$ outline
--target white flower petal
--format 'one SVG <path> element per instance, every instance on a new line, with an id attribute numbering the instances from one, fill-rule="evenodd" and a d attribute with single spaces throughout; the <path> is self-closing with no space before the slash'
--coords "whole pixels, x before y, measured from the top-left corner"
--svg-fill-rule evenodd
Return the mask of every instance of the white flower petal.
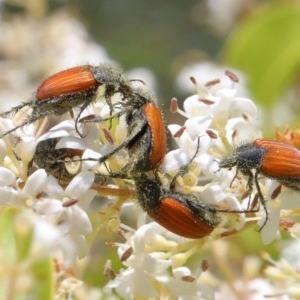
<path id="1" fill-rule="evenodd" d="M 59 134 L 55 137 L 68 135 L 71 133 L 75 133 L 75 122 L 72 120 L 67 120 L 63 121 L 51 128 L 51 132 L 56 132 L 56 134 Z"/>
<path id="2" fill-rule="evenodd" d="M 203 199 L 203 202 L 210 204 L 216 204 L 222 201 L 226 198 L 226 195 L 221 187 L 216 184 L 212 184 L 205 189 L 204 190 L 201 194 L 201 199 Z"/>
<path id="3" fill-rule="evenodd" d="M 192 276 L 191 270 L 189 268 L 185 267 L 178 267 L 173 269 L 173 273 L 175 278 L 180 280 L 185 276 Z"/>
<path id="4" fill-rule="evenodd" d="M 252 141 L 259 137 L 260 137 L 260 132 L 256 130 L 258 129 L 252 127 L 244 118 L 233 118 L 228 121 L 225 128 L 226 132 L 226 136 L 229 142 L 233 145 L 239 145 L 243 143 L 245 143 L 245 141 Z M 233 139 L 234 136 L 234 141 Z"/>
<path id="5" fill-rule="evenodd" d="M 165 173 L 170 173 L 174 171 L 179 170 L 182 166 L 187 165 L 190 161 L 190 159 L 185 152 L 181 149 L 178 149 L 168 152 L 165 158 L 161 167 L 161 170 Z"/>
<path id="6" fill-rule="evenodd" d="M 51 197 L 58 199 L 62 199 L 62 198 L 64 194 L 64 190 L 59 184 L 57 179 L 51 175 L 48 175 L 47 181 L 45 187 L 44 186 L 44 191 Z"/>
<path id="7" fill-rule="evenodd" d="M 38 143 L 45 140 L 55 138 L 60 138 L 64 136 L 68 136 L 68 132 L 64 130 L 59 131 L 53 130 L 55 131 L 49 131 L 43 135 L 38 138 L 36 142 Z"/>
<path id="8" fill-rule="evenodd" d="M 23 193 L 24 193 L 27 195 L 31 195 L 34 197 L 35 197 L 45 189 L 47 179 L 47 175 L 44 169 L 40 169 L 36 171 L 28 177 L 24 187 L 23 189 Z"/>
<path id="9" fill-rule="evenodd" d="M 211 116 L 202 116 L 204 117 L 199 117 L 189 118 L 185 123 L 186 130 L 191 138 L 193 140 L 194 140 L 202 134 L 210 127 L 212 120 L 213 120 Z"/>
<path id="10" fill-rule="evenodd" d="M 279 232 L 280 211 L 278 208 L 274 208 L 271 204 L 268 208 L 268 219 L 261 231 L 262 242 L 266 245 L 272 242 L 276 237 Z M 260 222 L 260 226 L 265 223 L 265 218 L 266 217 L 262 218 Z"/>
<path id="11" fill-rule="evenodd" d="M 69 216 L 70 226 L 70 231 L 75 232 L 82 234 L 87 234 L 91 232 L 92 231 L 92 227 L 91 222 L 86 212 L 79 207 L 78 205 L 75 205 L 66 209 Z"/>
<path id="12" fill-rule="evenodd" d="M 237 90 L 236 89 L 231 87 L 232 88 L 222 88 L 217 90 L 215 94 L 216 94 L 216 96 L 221 98 L 223 101 L 223 98 L 232 100 L 237 93 Z"/>
<path id="13" fill-rule="evenodd" d="M 219 166 L 217 161 L 211 156 L 206 153 L 199 155 L 195 158 L 193 162 L 200 166 L 202 173 L 206 176 L 211 179 L 217 176 L 219 176 L 219 174 L 217 174 L 219 170 Z"/>
<path id="14" fill-rule="evenodd" d="M 124 299 L 132 300 L 132 295 L 143 295 L 147 299 L 159 296 L 157 292 L 152 285 L 148 275 L 141 270 L 133 270 L 129 269 L 121 274 L 119 276 L 118 284 L 116 288 L 117 293 Z"/>
<path id="15" fill-rule="evenodd" d="M 30 138 L 26 138 L 21 140 L 16 146 L 16 151 L 19 155 L 21 160 L 27 162 L 31 161 L 34 155 L 37 143 L 35 139 L 31 137 Z"/>
<path id="16" fill-rule="evenodd" d="M 66 260 L 74 260 L 75 256 L 74 246 L 69 240 L 64 237 L 58 227 L 54 226 L 50 223 L 44 220 L 28 210 L 27 210 L 17 216 L 15 222 L 19 224 L 19 226 L 23 226 L 26 224 L 31 224 L 34 230 L 33 243 L 31 247 L 33 249 L 35 258 L 41 257 L 43 258 L 48 255 L 52 255 L 60 250 L 65 254 Z"/>
<path id="17" fill-rule="evenodd" d="M 61 138 L 56 145 L 55 149 L 63 148 L 80 149 L 84 149 L 86 148 L 84 142 L 80 138 L 72 136 L 67 136 Z"/>
<path id="18" fill-rule="evenodd" d="M 180 130 L 182 126 L 181 126 L 177 124 L 170 124 L 167 126 L 169 131 L 170 131 L 171 135 L 174 136 L 178 131 L 179 130 Z"/>
<path id="19" fill-rule="evenodd" d="M 166 271 L 170 266 L 171 266 L 172 262 L 171 260 L 159 259 L 156 258 L 151 256 L 152 255 L 145 254 L 143 257 L 143 264 L 141 269 L 152 274 L 159 274 Z"/>
<path id="20" fill-rule="evenodd" d="M 20 201 L 21 199 L 19 191 L 18 191 L 11 187 L 5 186 L 4 187 L 0 187 L 0 204 L 5 204 L 9 203 L 11 204 L 20 205 Z"/>
<path id="21" fill-rule="evenodd" d="M 89 211 L 90 207 L 90 205 L 93 200 L 96 196 L 98 194 L 97 191 L 93 190 L 87 190 L 82 196 L 81 194 L 80 200 L 78 204 L 80 207 L 86 211 Z"/>
<path id="22" fill-rule="evenodd" d="M 243 98 L 236 98 L 231 102 L 230 109 L 230 117 L 239 117 L 244 114 L 245 114 L 249 115 L 253 117 L 257 117 L 258 113 L 257 108 L 253 101 L 249 100 L 251 99 Z"/>
<path id="23" fill-rule="evenodd" d="M 88 252 L 88 248 L 85 237 L 86 236 L 80 235 L 76 232 L 70 232 L 70 238 L 76 249 L 76 253 L 80 259 L 81 258 L 86 257 Z"/>
<path id="24" fill-rule="evenodd" d="M 70 197 L 75 199 L 79 199 L 90 187 L 93 183 L 94 182 L 95 174 L 92 172 L 87 171 L 85 172 L 79 173 L 78 175 L 74 177 L 65 190 L 66 195 Z"/>
<path id="25" fill-rule="evenodd" d="M 13 172 L 6 168 L 0 166 L 0 186 L 8 186 L 14 184 L 16 180 L 16 176 Z"/>
<path id="26" fill-rule="evenodd" d="M 86 149 L 83 154 L 82 157 L 83 161 L 82 162 L 82 168 L 84 171 L 87 170 L 91 170 L 97 166 L 98 166 L 99 162 L 98 159 L 102 157 L 102 155 L 98 152 L 94 151 L 90 149 Z M 93 160 L 85 160 L 91 158 Z"/>
<path id="27" fill-rule="evenodd" d="M 62 203 L 60 200 L 50 199 L 43 199 L 38 201 L 34 204 L 34 208 L 33 208 L 35 212 L 41 215 L 50 215 L 62 213 L 63 209 Z"/>
<path id="28" fill-rule="evenodd" d="M 197 117 L 202 116 L 209 115 L 211 111 L 211 107 L 200 101 L 199 100 L 199 96 L 197 95 L 195 95 L 188 98 L 184 101 L 184 110 L 189 117 Z"/>

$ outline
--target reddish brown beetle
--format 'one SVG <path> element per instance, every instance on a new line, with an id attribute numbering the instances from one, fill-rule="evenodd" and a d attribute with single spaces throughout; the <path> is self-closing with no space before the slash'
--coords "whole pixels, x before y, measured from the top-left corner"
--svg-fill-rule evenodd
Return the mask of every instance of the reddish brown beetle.
<path id="1" fill-rule="evenodd" d="M 98 97 L 98 89 L 101 85 L 104 89 L 102 96 L 106 99 L 112 110 L 111 97 L 117 93 L 121 93 L 124 99 L 131 97 L 133 93 L 131 83 L 119 71 L 107 64 L 102 64 L 98 66 L 87 65 L 79 66 L 67 69 L 50 76 L 43 81 L 38 88 L 36 93 L 31 101 L 25 102 L 0 115 L 0 117 L 4 117 L 12 113 L 15 113 L 26 106 L 32 107 L 32 113 L 27 120 L 14 128 L 2 134 L 0 137 L 1 138 L 21 127 L 35 121 L 51 115 L 60 115 L 72 111 L 73 108 L 80 107 L 80 111 L 76 119 L 76 125 L 82 111 Z"/>
<path id="2" fill-rule="evenodd" d="M 127 131 L 127 136 L 125 140 L 111 151 L 100 158 L 101 159 L 86 158 L 83 160 L 99 161 L 100 164 L 105 161 L 121 149 L 126 148 L 128 149 L 130 160 L 129 162 L 123 171 L 130 177 L 135 176 L 135 173 L 145 172 L 158 169 L 164 158 L 167 148 L 167 144 L 166 131 L 162 114 L 160 110 L 149 95 L 139 90 L 135 90 L 134 96 L 123 103 L 124 111 L 126 117 Z"/>
<path id="3" fill-rule="evenodd" d="M 207 204 L 201 202 L 194 196 L 166 190 L 161 187 L 161 183 L 156 179 L 152 179 L 142 173 L 135 181 L 138 201 L 142 207 L 152 219 L 170 231 L 184 237 L 194 239 L 202 238 L 210 234 L 216 227 L 220 223 L 221 219 L 217 209 Z"/>
<path id="4" fill-rule="evenodd" d="M 266 222 L 268 218 L 268 214 L 264 198 L 262 194 L 258 180 L 258 175 L 261 174 L 269 178 L 275 179 L 281 184 L 299 192 L 300 190 L 300 151 L 296 148 L 286 143 L 274 140 L 262 139 L 257 139 L 252 142 L 240 146 L 232 153 L 219 162 L 219 168 L 231 168 L 236 166 L 237 172 L 241 171 L 245 175 L 249 176 L 248 183 L 250 191 L 252 191 L 253 183 L 255 184 L 259 198 L 267 214 Z"/>

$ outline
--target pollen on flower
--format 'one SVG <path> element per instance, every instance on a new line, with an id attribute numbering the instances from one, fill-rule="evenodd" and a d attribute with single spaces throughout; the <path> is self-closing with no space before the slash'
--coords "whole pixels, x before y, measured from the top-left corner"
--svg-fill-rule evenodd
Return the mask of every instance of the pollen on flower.
<path id="1" fill-rule="evenodd" d="M 238 83 L 239 81 L 239 80 L 238 76 L 233 73 L 233 72 L 229 70 L 225 70 L 225 75 L 229 77 L 233 82 Z"/>
<path id="2" fill-rule="evenodd" d="M 213 130 L 210 129 L 206 130 L 207 135 L 212 139 L 217 139 L 218 138 L 218 134 Z"/>
<path id="3" fill-rule="evenodd" d="M 34 200 L 30 198 L 28 198 L 24 201 L 24 205 L 30 207 L 32 207 L 34 203 Z"/>
<path id="4" fill-rule="evenodd" d="M 180 129 L 179 127 L 179 130 L 173 134 L 173 137 L 176 138 L 180 137 L 184 132 L 186 129 L 185 125 L 184 127 L 183 125 Z"/>
<path id="5" fill-rule="evenodd" d="M 199 102 L 201 102 L 207 105 L 212 105 L 216 102 L 215 101 L 205 98 L 199 98 Z"/>
<path id="6" fill-rule="evenodd" d="M 178 109 L 178 100 L 176 98 L 172 98 L 171 101 L 170 110 L 172 113 L 176 113 Z"/>
<path id="7" fill-rule="evenodd" d="M 111 217 L 113 218 L 110 218 L 107 224 L 107 226 L 110 232 L 115 232 L 119 229 L 121 224 L 120 219 L 116 217 Z"/>
<path id="8" fill-rule="evenodd" d="M 183 173 L 182 179 L 183 181 L 183 185 L 188 186 L 195 186 L 198 182 L 198 176 L 193 172 L 188 172 L 184 174 Z"/>
<path id="9" fill-rule="evenodd" d="M 78 199 L 68 199 L 62 202 L 62 207 L 69 207 L 74 205 L 78 203 Z"/>
<path id="10" fill-rule="evenodd" d="M 270 241 L 279 236 L 279 224 L 283 227 L 282 219 L 286 217 L 285 229 L 294 237 L 298 237 L 299 230 L 295 215 L 286 215 L 281 211 L 290 198 L 264 178 L 263 174 L 255 174 L 255 167 L 248 172 L 234 165 L 231 169 L 220 169 L 219 161 L 245 141 L 250 142 L 261 136 L 258 110 L 255 104 L 243 94 L 239 88 L 242 84 L 240 77 L 231 72 L 218 69 L 212 76 L 206 71 L 201 73 L 191 72 L 189 84 L 195 92 L 180 105 L 175 97 L 171 101 L 171 112 L 180 114 L 180 124 L 167 124 L 173 139 L 173 148 L 165 155 L 163 164 L 155 169 L 150 169 L 146 176 L 153 178 L 154 192 L 148 195 L 144 211 L 139 206 L 135 192 L 137 178 L 146 175 L 138 168 L 129 173 L 126 165 L 132 163 L 130 151 L 147 146 L 151 152 L 157 133 L 139 109 L 134 108 L 124 117 L 124 113 L 132 103 L 134 97 L 111 96 L 112 107 L 105 102 L 105 83 L 97 92 L 97 102 L 87 107 L 78 123 L 81 135 L 75 129 L 77 124 L 74 118 L 81 108 L 75 108 L 72 116 L 62 122 L 53 121 L 56 125 L 46 130 L 52 123 L 32 124 L 15 132 L 18 137 L 18 143 L 5 138 L 8 154 L 5 164 L 13 171 L 0 169 L 0 200 L 29 211 L 31 215 L 24 228 L 18 223 L 19 233 L 28 234 L 28 228 L 34 231 L 34 252 L 40 255 L 59 253 L 68 264 L 75 266 L 78 258 L 87 258 L 91 243 L 87 238 L 95 235 L 98 228 L 106 227 L 109 233 L 118 231 L 121 242 L 114 242 L 109 236 L 106 245 L 117 248 L 120 268 L 113 269 L 109 263 L 104 266 L 104 272 L 109 281 L 104 290 L 110 295 L 115 294 L 124 299 L 140 298 L 151 299 L 164 297 L 170 299 L 214 299 L 213 287 L 223 296 L 222 289 L 233 290 L 231 294 L 245 296 L 240 292 L 249 278 L 255 278 L 260 271 L 260 260 L 234 257 L 233 261 L 244 261 L 243 270 L 238 270 L 243 276 L 229 283 L 221 278 L 223 270 L 231 276 L 230 252 L 220 244 L 212 251 L 215 242 L 226 236 L 237 235 L 246 225 L 262 224 L 267 211 L 271 221 L 258 233 L 252 225 L 252 234 L 261 234 L 263 241 Z M 191 223 L 200 223 L 197 228 L 204 238 L 194 240 L 175 234 L 151 220 L 158 216 L 164 194 L 170 196 L 172 203 L 180 202 L 184 213 L 193 212 Z M 83 154 L 50 157 L 43 149 L 41 156 L 45 168 L 30 162 L 36 154 L 36 144 L 52 138 L 65 138 L 64 147 L 53 150 L 74 148 L 82 149 Z M 58 278 L 56 296 L 79 295 L 79 288 L 84 289 L 84 283 L 73 275 L 81 273 L 75 268 L 73 273 L 61 272 L 62 277 Z M 269 270 L 269 277 L 279 282 L 280 274 L 296 271 L 277 263 L 276 270 Z M 51 173 L 51 169 L 60 163 L 71 176 L 64 180 Z M 297 142 L 298 129 L 293 132 L 287 130 L 277 136 Z M 260 190 L 264 197 L 265 211 L 259 205 L 259 197 L 254 195 Z M 27 107 L 18 117 L 18 124 L 23 123 Z M 250 175 L 259 182 L 259 187 L 251 185 Z M 110 150 L 114 153 L 103 162 L 99 163 Z M 174 209 L 174 221 L 182 211 Z M 18 175 L 23 179 L 22 184 L 16 185 Z M 202 274 L 209 266 L 209 271 L 203 281 Z M 132 133 L 129 122 L 137 124 Z M 149 152 L 141 151 L 146 161 Z M 212 274 L 217 269 L 219 278 L 214 278 Z M 108 251 L 101 248 L 99 252 L 103 255 Z M 144 187 L 152 192 L 152 185 Z"/>
<path id="11" fill-rule="evenodd" d="M 206 88 L 207 87 L 210 87 L 216 85 L 220 83 L 220 79 L 213 79 L 215 80 L 211 80 L 205 83 Z"/>
<path id="12" fill-rule="evenodd" d="M 190 257 L 190 255 L 188 253 L 184 252 L 182 253 L 177 253 L 171 257 L 172 263 L 172 267 L 175 268 L 179 267 L 185 264 Z"/>

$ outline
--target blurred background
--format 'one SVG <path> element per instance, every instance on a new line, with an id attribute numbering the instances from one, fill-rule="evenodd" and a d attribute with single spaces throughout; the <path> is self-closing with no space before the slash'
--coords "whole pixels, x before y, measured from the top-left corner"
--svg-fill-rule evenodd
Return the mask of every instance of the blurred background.
<path id="1" fill-rule="evenodd" d="M 300 1 L 243 1 L 231 0 L 175 1 L 171 4 L 161 0 L 129 0 L 125 1 L 93 0 L 86 1 L 80 0 L 71 1 L 63 0 L 2 0 L 0 8 L 0 83 L 1 111 L 6 110 L 15 102 L 26 101 L 36 89 L 38 83 L 48 75 L 65 68 L 81 64 L 108 61 L 116 63 L 127 72 L 130 78 L 143 78 L 150 90 L 156 91 L 160 104 L 167 112 L 170 99 L 175 96 L 182 102 L 186 96 L 194 92 L 194 88 L 189 80 L 190 75 L 207 80 L 216 78 L 225 69 L 242 71 L 251 96 L 263 109 L 266 124 L 273 124 L 279 126 L 298 123 L 299 101 L 299 79 L 300 42 L 298 38 L 300 29 Z M 266 130 L 266 135 L 271 135 L 273 130 Z"/>
<path id="2" fill-rule="evenodd" d="M 188 77 L 193 76 L 199 80 L 211 80 L 217 78 L 227 69 L 237 72 L 245 89 L 238 96 L 247 96 L 254 100 L 261 108 L 261 116 L 265 125 L 262 129 L 266 136 L 273 137 L 276 127 L 294 126 L 299 123 L 300 63 L 300 1 L 216 0 L 206 0 L 200 1 L 190 0 L 169 2 L 161 0 L 72 0 L 2 0 L 0 6 L 0 110 L 4 111 L 20 102 L 28 101 L 41 81 L 49 75 L 62 69 L 86 63 L 97 64 L 104 61 L 119 65 L 132 79 L 143 79 L 149 88 L 157 94 L 159 105 L 165 110 L 167 123 L 171 123 L 173 116 L 168 113 L 170 98 L 177 97 L 181 106 L 184 98 L 196 92 Z M 240 236 L 236 243 L 232 242 L 229 255 L 238 265 L 242 265 L 242 260 L 246 253 L 259 253 L 262 246 L 259 236 L 252 227 L 251 236 Z M 103 263 L 90 264 L 89 272 L 86 272 L 87 281 L 100 285 L 107 280 L 102 277 Z M 104 246 L 102 239 L 94 248 L 94 256 L 102 257 L 110 256 L 111 248 Z M 277 251 L 273 244 L 268 250 L 273 254 Z M 113 267 L 121 263 L 117 260 L 113 260 Z"/>

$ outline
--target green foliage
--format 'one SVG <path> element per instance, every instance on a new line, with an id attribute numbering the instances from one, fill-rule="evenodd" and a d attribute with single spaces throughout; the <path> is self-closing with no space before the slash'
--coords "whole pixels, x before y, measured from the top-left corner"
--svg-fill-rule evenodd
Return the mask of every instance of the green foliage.
<path id="1" fill-rule="evenodd" d="M 3 299 L 53 299 L 54 286 L 53 279 L 53 263 L 50 255 L 37 255 L 38 245 L 34 242 L 33 233 L 33 225 L 28 218 L 22 217 L 22 212 L 18 208 L 10 206 L 4 206 L 0 212 L 0 257 L 1 261 L 0 274 L 0 294 Z"/>
<path id="2" fill-rule="evenodd" d="M 265 107 L 270 107 L 274 101 L 283 91 L 293 83 L 298 75 L 300 59 L 300 5 L 289 1 L 282 1 L 273 5 L 266 6 L 252 14 L 239 25 L 227 42 L 224 53 L 226 63 L 241 69 L 247 73 L 249 77 L 250 87 L 256 99 Z"/>

